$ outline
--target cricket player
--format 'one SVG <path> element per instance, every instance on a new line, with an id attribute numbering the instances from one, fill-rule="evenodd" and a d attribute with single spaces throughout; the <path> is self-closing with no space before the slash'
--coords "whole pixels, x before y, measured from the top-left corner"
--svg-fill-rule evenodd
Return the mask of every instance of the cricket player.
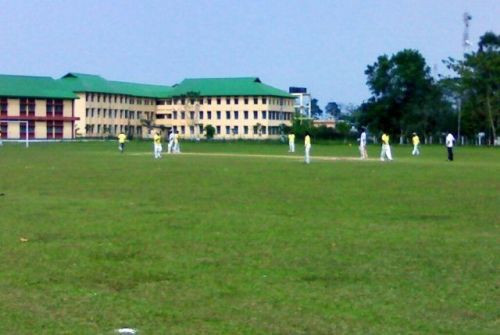
<path id="1" fill-rule="evenodd" d="M 161 137 L 159 133 L 157 132 L 155 132 L 155 134 L 153 138 L 154 146 L 154 158 L 157 159 L 161 158 L 162 146 L 161 141 Z"/>
<path id="2" fill-rule="evenodd" d="M 310 137 L 309 132 L 306 132 L 306 135 L 304 139 L 305 155 L 305 163 L 308 164 L 310 163 L 310 157 L 311 141 Z"/>
<path id="3" fill-rule="evenodd" d="M 178 131 L 176 131 L 174 137 L 174 153 L 180 153 L 180 149 L 179 136 Z"/>
<path id="4" fill-rule="evenodd" d="M 289 144 L 289 152 L 294 153 L 295 151 L 295 135 L 292 133 L 291 132 L 288 136 Z"/>
<path id="5" fill-rule="evenodd" d="M 174 149 L 174 141 L 175 135 L 173 130 L 171 131 L 170 132 L 168 142 L 168 148 L 167 152 L 170 153 L 172 153 Z"/>
<path id="6" fill-rule="evenodd" d="M 359 149 L 361 157 L 359 158 L 363 159 L 367 159 L 368 158 L 366 146 L 367 142 L 366 136 L 366 132 L 365 128 L 361 128 L 362 131 L 360 136 L 359 143 L 360 141 Z"/>
<path id="7" fill-rule="evenodd" d="M 412 135 L 412 139 L 413 147 L 412 155 L 415 156 L 420 154 L 419 147 L 420 142 L 419 137 L 414 131 Z"/>
<path id="8" fill-rule="evenodd" d="M 119 149 L 122 154 L 124 151 L 125 145 L 126 139 L 127 141 L 127 136 L 122 132 L 120 132 L 119 136 L 118 134 Z"/>
<path id="9" fill-rule="evenodd" d="M 446 137 L 446 144 L 448 155 L 448 161 L 453 161 L 454 158 L 453 153 L 453 148 L 455 140 L 454 136 L 450 133 L 448 133 L 448 135 Z"/>
<path id="10" fill-rule="evenodd" d="M 381 139 L 382 141 L 382 148 L 380 158 L 381 161 L 385 161 L 386 159 L 390 161 L 394 160 L 392 158 L 391 150 L 389 142 L 389 135 L 388 135 L 384 132 Z"/>

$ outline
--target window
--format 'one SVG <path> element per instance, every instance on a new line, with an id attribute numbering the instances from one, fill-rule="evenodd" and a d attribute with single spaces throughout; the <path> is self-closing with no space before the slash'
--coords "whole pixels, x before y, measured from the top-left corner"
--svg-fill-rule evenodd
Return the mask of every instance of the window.
<path id="1" fill-rule="evenodd" d="M 20 138 L 25 138 L 26 136 L 26 132 L 28 132 L 28 138 L 34 138 L 35 136 L 35 125 L 34 121 L 28 121 L 28 129 L 26 129 L 26 123 L 24 123 L 24 122 L 20 124 Z"/>
<path id="2" fill-rule="evenodd" d="M 234 119 L 239 119 L 239 112 L 238 111 L 234 111 Z"/>
<path id="3" fill-rule="evenodd" d="M 6 139 L 8 135 L 8 124 L 7 122 L 4 122 L 0 123 L 0 128 L 1 136 L 0 138 L 2 138 Z"/>
<path id="4" fill-rule="evenodd" d="M 203 119 L 204 117 L 204 112 L 203 111 L 199 111 L 199 119 Z"/>
<path id="5" fill-rule="evenodd" d="M 248 119 L 249 118 L 249 114 L 248 111 L 244 111 L 244 119 Z"/>
<path id="6" fill-rule="evenodd" d="M 255 97 L 253 99 L 254 104 L 258 104 L 258 99 L 259 98 Z"/>
<path id="7" fill-rule="evenodd" d="M 135 103 L 135 99 L 134 98 L 130 98 L 129 101 L 130 104 L 134 104 Z"/>
<path id="8" fill-rule="evenodd" d="M 185 126 L 181 126 L 181 133 L 184 134 L 185 134 Z"/>
<path id="9" fill-rule="evenodd" d="M 57 116 L 62 116 L 63 114 L 63 100 L 59 99 L 56 99 L 51 102 L 53 102 L 54 110 L 54 114 Z"/>
<path id="10" fill-rule="evenodd" d="M 226 134 L 229 135 L 230 133 L 230 126 L 226 126 Z"/>
<path id="11" fill-rule="evenodd" d="M 103 95 L 103 102 L 107 102 L 106 101 L 107 96 L 105 95 Z"/>
<path id="12" fill-rule="evenodd" d="M 221 126 L 216 126 L 216 133 L 219 134 L 221 133 Z"/>
<path id="13" fill-rule="evenodd" d="M 262 111 L 261 114 L 262 112 L 262 119 L 266 119 L 266 111 Z"/>
<path id="14" fill-rule="evenodd" d="M 177 111 L 173 111 L 173 119 L 177 119 L 178 116 L 177 113 L 178 115 Z"/>
<path id="15" fill-rule="evenodd" d="M 54 122 L 52 121 L 48 121 L 46 125 L 46 135 L 47 139 L 53 139 L 54 137 Z"/>
<path id="16" fill-rule="evenodd" d="M 231 117 L 230 113 L 231 115 L 231 112 L 230 111 L 226 111 L 226 119 L 228 119 L 228 121 Z"/>
<path id="17" fill-rule="evenodd" d="M 107 113 L 107 109 L 103 109 L 103 117 L 106 118 Z"/>
<path id="18" fill-rule="evenodd" d="M 8 100 L 6 98 L 2 98 L 1 100 L 0 98 L 0 115 L 7 115 L 8 113 Z M 2 132 L 3 134 L 3 131 Z"/>
<path id="19" fill-rule="evenodd" d="M 90 109 L 88 108 L 86 108 L 86 117 L 88 118 L 90 114 Z"/>
<path id="20" fill-rule="evenodd" d="M 127 120 L 129 116 L 128 117 L 129 113 L 128 115 L 128 110 L 125 110 L 124 112 L 124 116 Z"/>
<path id="21" fill-rule="evenodd" d="M 194 111 L 190 111 L 190 119 L 193 120 L 195 115 L 195 112 Z"/>
<path id="22" fill-rule="evenodd" d="M 263 104 L 267 104 L 267 98 L 263 97 L 262 100 L 262 102 Z"/>
<path id="23" fill-rule="evenodd" d="M 220 121 L 221 117 L 221 111 L 217 111 L 216 113 L 217 115 L 217 119 L 219 119 Z"/>
<path id="24" fill-rule="evenodd" d="M 207 111 L 207 119 L 209 119 L 209 121 L 212 117 L 212 112 L 211 111 Z"/>
<path id="25" fill-rule="evenodd" d="M 100 102 L 101 96 L 100 94 L 97 94 L 97 102 Z"/>
<path id="26" fill-rule="evenodd" d="M 244 126 L 244 134 L 247 135 L 248 133 L 248 129 L 249 131 L 248 126 Z"/>
<path id="27" fill-rule="evenodd" d="M 249 101 L 249 99 L 248 98 L 244 98 L 244 104 L 247 105 Z"/>
<path id="28" fill-rule="evenodd" d="M 233 130 L 233 134 L 236 135 L 238 135 L 239 131 L 239 130 L 238 126 L 234 126 Z"/>
<path id="29" fill-rule="evenodd" d="M 134 111 L 130 111 L 130 115 L 129 113 L 130 119 L 134 119 L 135 117 L 135 112 Z"/>
<path id="30" fill-rule="evenodd" d="M 226 98 L 226 104 L 230 104 L 230 98 Z"/>
<path id="31" fill-rule="evenodd" d="M 210 105 L 211 105 L 211 98 L 207 98 L 207 104 Z"/>
<path id="32" fill-rule="evenodd" d="M 199 126 L 199 134 L 203 134 L 203 126 L 201 123 Z"/>
<path id="33" fill-rule="evenodd" d="M 216 101 L 218 106 L 219 105 L 221 104 L 221 98 L 217 98 Z"/>
<path id="34" fill-rule="evenodd" d="M 34 116 L 35 114 L 35 100 L 33 99 L 20 99 L 20 115 L 23 116 L 29 115 L 30 116 Z"/>
<path id="35" fill-rule="evenodd" d="M 89 101 L 90 96 L 89 93 L 87 93 L 85 94 L 86 100 L 87 101 Z"/>
<path id="36" fill-rule="evenodd" d="M 60 139 L 63 138 L 63 122 L 61 121 L 55 121 L 54 124 L 54 136 L 56 139 Z"/>
<path id="37" fill-rule="evenodd" d="M 258 111 L 253 111 L 253 117 L 254 119 L 258 119 Z"/>
<path id="38" fill-rule="evenodd" d="M 234 98 L 234 104 L 238 105 L 237 104 L 239 103 L 239 99 L 238 98 Z"/>
<path id="39" fill-rule="evenodd" d="M 262 134 L 266 134 L 266 126 L 262 126 Z"/>

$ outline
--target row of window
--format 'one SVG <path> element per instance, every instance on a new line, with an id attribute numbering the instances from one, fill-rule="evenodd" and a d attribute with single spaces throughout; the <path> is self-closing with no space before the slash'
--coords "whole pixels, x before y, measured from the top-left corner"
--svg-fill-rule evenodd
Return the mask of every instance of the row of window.
<path id="1" fill-rule="evenodd" d="M 59 99 L 46 99 L 46 116 L 62 116 L 64 108 L 63 107 L 63 100 Z M 20 116 L 35 116 L 36 103 L 35 99 L 29 99 L 23 98 L 19 100 L 19 110 Z M 8 115 L 9 104 L 7 99 L 0 99 L 0 115 L 4 116 Z"/>
<path id="2" fill-rule="evenodd" d="M 138 135 L 142 135 L 142 126 L 115 125 L 111 125 L 93 124 L 88 124 L 86 127 L 86 133 L 90 135 L 91 134 L 107 134 L 114 135 L 118 134 L 122 132 L 126 133 L 130 133 Z"/>
<path id="3" fill-rule="evenodd" d="M 54 139 L 63 138 L 63 134 L 64 126 L 62 121 L 47 121 L 46 124 L 46 139 Z M 29 139 L 35 138 L 35 123 L 32 121 L 28 121 L 26 126 L 24 122 L 19 125 L 19 138 L 25 138 L 27 134 Z M 7 138 L 8 132 L 9 123 L 5 122 L 0 123 L 1 134 L 2 138 Z"/>
<path id="4" fill-rule="evenodd" d="M 98 93 L 86 93 L 86 101 L 97 102 L 101 102 L 116 103 L 124 103 L 142 105 L 142 104 L 147 105 L 155 105 L 155 101 L 152 99 L 146 99 L 130 97 L 129 96 L 117 95 Z"/>
<path id="5" fill-rule="evenodd" d="M 258 125 L 252 127 L 246 126 L 241 127 L 237 126 L 224 126 L 224 134 L 229 136 L 234 135 L 241 135 L 239 134 L 249 135 L 251 130 L 253 131 L 253 135 L 264 135 L 268 132 L 270 135 L 279 134 L 281 133 L 280 127 L 274 126 L 276 127 L 256 126 Z M 174 131 L 180 131 L 181 134 L 186 134 L 186 131 L 189 130 L 189 135 L 195 135 L 195 129 L 200 136 L 204 131 L 204 125 L 199 125 L 197 126 L 188 126 L 190 127 L 182 126 L 179 127 L 175 126 L 173 127 Z M 218 135 L 223 135 L 221 126 L 215 126 L 215 133 Z M 240 134 L 240 130 L 242 131 Z"/>
<path id="6" fill-rule="evenodd" d="M 261 104 L 265 104 L 269 101 L 270 104 L 279 105 L 284 106 L 282 105 L 293 106 L 295 101 L 292 99 L 278 98 L 256 97 L 251 98 L 247 97 L 243 97 L 241 100 L 239 97 L 222 97 L 212 98 L 206 97 L 208 98 L 190 99 L 182 98 L 172 99 L 158 100 L 156 105 L 175 105 L 180 104 L 184 105 L 187 103 L 192 105 L 197 104 L 203 105 L 204 104 L 211 105 L 213 101 L 216 105 L 221 105 L 224 100 L 226 105 L 232 104 L 237 105 L 242 101 L 244 105 L 248 105 L 251 101 L 254 104 L 259 104 L 259 99 L 261 102 Z"/>
<path id="7" fill-rule="evenodd" d="M 269 111 L 260 111 L 260 119 L 279 120 L 291 120 L 293 113 L 289 112 Z M 173 111 L 172 114 L 157 114 L 157 119 L 186 119 L 186 112 L 182 111 L 181 112 Z M 212 112 L 210 111 L 205 112 L 200 110 L 196 116 L 196 114 L 194 111 L 190 111 L 188 116 L 192 121 L 197 116 L 199 120 L 203 120 L 206 116 L 207 121 L 212 119 Z M 225 119 L 229 120 L 232 118 L 236 120 L 240 119 L 240 111 L 225 111 Z M 218 120 L 222 119 L 222 115 L 223 115 L 221 111 L 216 111 L 215 114 L 216 119 Z M 243 119 L 248 120 L 251 114 L 247 111 L 243 111 Z M 253 111 L 253 118 L 254 120 L 259 118 L 259 111 Z"/>
<path id="8" fill-rule="evenodd" d="M 120 110 L 116 109 L 112 109 L 90 108 L 86 108 L 86 118 L 93 117 L 113 118 L 137 119 L 141 119 L 143 115 L 141 111 Z M 152 120 L 154 116 L 154 112 L 144 112 L 144 117 L 149 120 Z"/>

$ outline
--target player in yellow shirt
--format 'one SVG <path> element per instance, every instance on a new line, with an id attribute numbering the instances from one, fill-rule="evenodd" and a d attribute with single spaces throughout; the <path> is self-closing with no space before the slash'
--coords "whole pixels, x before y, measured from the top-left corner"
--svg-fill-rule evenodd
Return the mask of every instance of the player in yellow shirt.
<path id="1" fill-rule="evenodd" d="M 154 158 L 157 159 L 161 158 L 162 146 L 161 141 L 161 137 L 159 133 L 157 132 L 156 131 L 153 137 L 154 147 Z"/>
<path id="2" fill-rule="evenodd" d="M 123 153 L 125 148 L 125 143 L 127 139 L 127 136 L 122 132 L 118 135 L 119 149 L 121 153 Z"/>
<path id="3" fill-rule="evenodd" d="M 308 164 L 310 163 L 310 157 L 311 141 L 309 132 L 306 132 L 306 135 L 304 139 L 305 155 L 305 163 Z"/>
<path id="4" fill-rule="evenodd" d="M 389 135 L 388 135 L 384 132 L 381 139 L 382 141 L 382 148 L 380 157 L 381 161 L 385 161 L 386 159 L 390 161 L 392 161 L 392 157 L 391 150 L 389 142 Z"/>
<path id="5" fill-rule="evenodd" d="M 414 131 L 412 138 L 412 143 L 414 148 L 413 149 L 412 154 L 413 156 L 418 155 L 420 154 L 419 147 L 420 141 L 418 136 Z"/>
<path id="6" fill-rule="evenodd" d="M 292 133 L 291 132 L 288 136 L 289 144 L 289 152 L 294 153 L 295 151 L 295 135 Z"/>

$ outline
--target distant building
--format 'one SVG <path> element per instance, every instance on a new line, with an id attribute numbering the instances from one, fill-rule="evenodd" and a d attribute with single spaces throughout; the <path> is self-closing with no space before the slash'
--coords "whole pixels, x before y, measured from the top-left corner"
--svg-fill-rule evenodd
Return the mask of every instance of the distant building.
<path id="1" fill-rule="evenodd" d="M 27 132 L 31 139 L 71 139 L 77 137 L 94 137 L 115 136 L 121 132 L 137 137 L 149 137 L 151 127 L 161 127 L 167 130 L 176 130 L 183 138 L 198 138 L 204 135 L 205 126 L 210 125 L 216 129 L 215 138 L 224 139 L 243 139 L 276 138 L 280 136 L 283 125 L 291 126 L 294 110 L 294 96 L 286 92 L 262 83 L 258 77 L 238 78 L 215 78 L 187 79 L 173 86 L 151 85 L 107 80 L 97 75 L 74 73 L 69 73 L 57 80 L 47 77 L 32 77 L 0 75 L 0 123 L 3 138 L 14 139 L 23 139 Z M 26 122 L 1 122 L 2 121 L 28 121 L 26 126 Z"/>
<path id="2" fill-rule="evenodd" d="M 23 139 L 27 137 L 31 139 L 69 139 L 74 138 L 74 126 L 78 118 L 74 113 L 74 102 L 77 97 L 74 93 L 59 82 L 49 77 L 6 75 L 0 75 L 0 126 L 3 139 Z"/>
<path id="3" fill-rule="evenodd" d="M 281 124 L 291 125 L 294 111 L 294 97 L 286 92 L 262 83 L 259 78 L 252 77 L 244 78 L 210 78 L 186 79 L 176 85 L 166 94 L 164 99 L 159 99 L 157 107 L 157 124 L 176 131 L 184 138 L 197 138 L 203 135 L 204 129 L 208 124 L 215 128 L 215 138 L 222 139 L 244 139 L 277 138 L 281 132 Z"/>
<path id="4" fill-rule="evenodd" d="M 331 119 L 327 120 L 313 120 L 313 125 L 316 127 L 325 126 L 328 128 L 335 128 L 336 126 L 336 122 L 334 119 Z"/>
<path id="5" fill-rule="evenodd" d="M 311 118 L 311 101 L 312 99 L 311 94 L 307 93 L 307 88 L 301 87 L 289 87 L 289 93 L 295 97 L 295 102 L 294 106 L 295 112 L 300 114 L 302 116 L 309 118 Z"/>

